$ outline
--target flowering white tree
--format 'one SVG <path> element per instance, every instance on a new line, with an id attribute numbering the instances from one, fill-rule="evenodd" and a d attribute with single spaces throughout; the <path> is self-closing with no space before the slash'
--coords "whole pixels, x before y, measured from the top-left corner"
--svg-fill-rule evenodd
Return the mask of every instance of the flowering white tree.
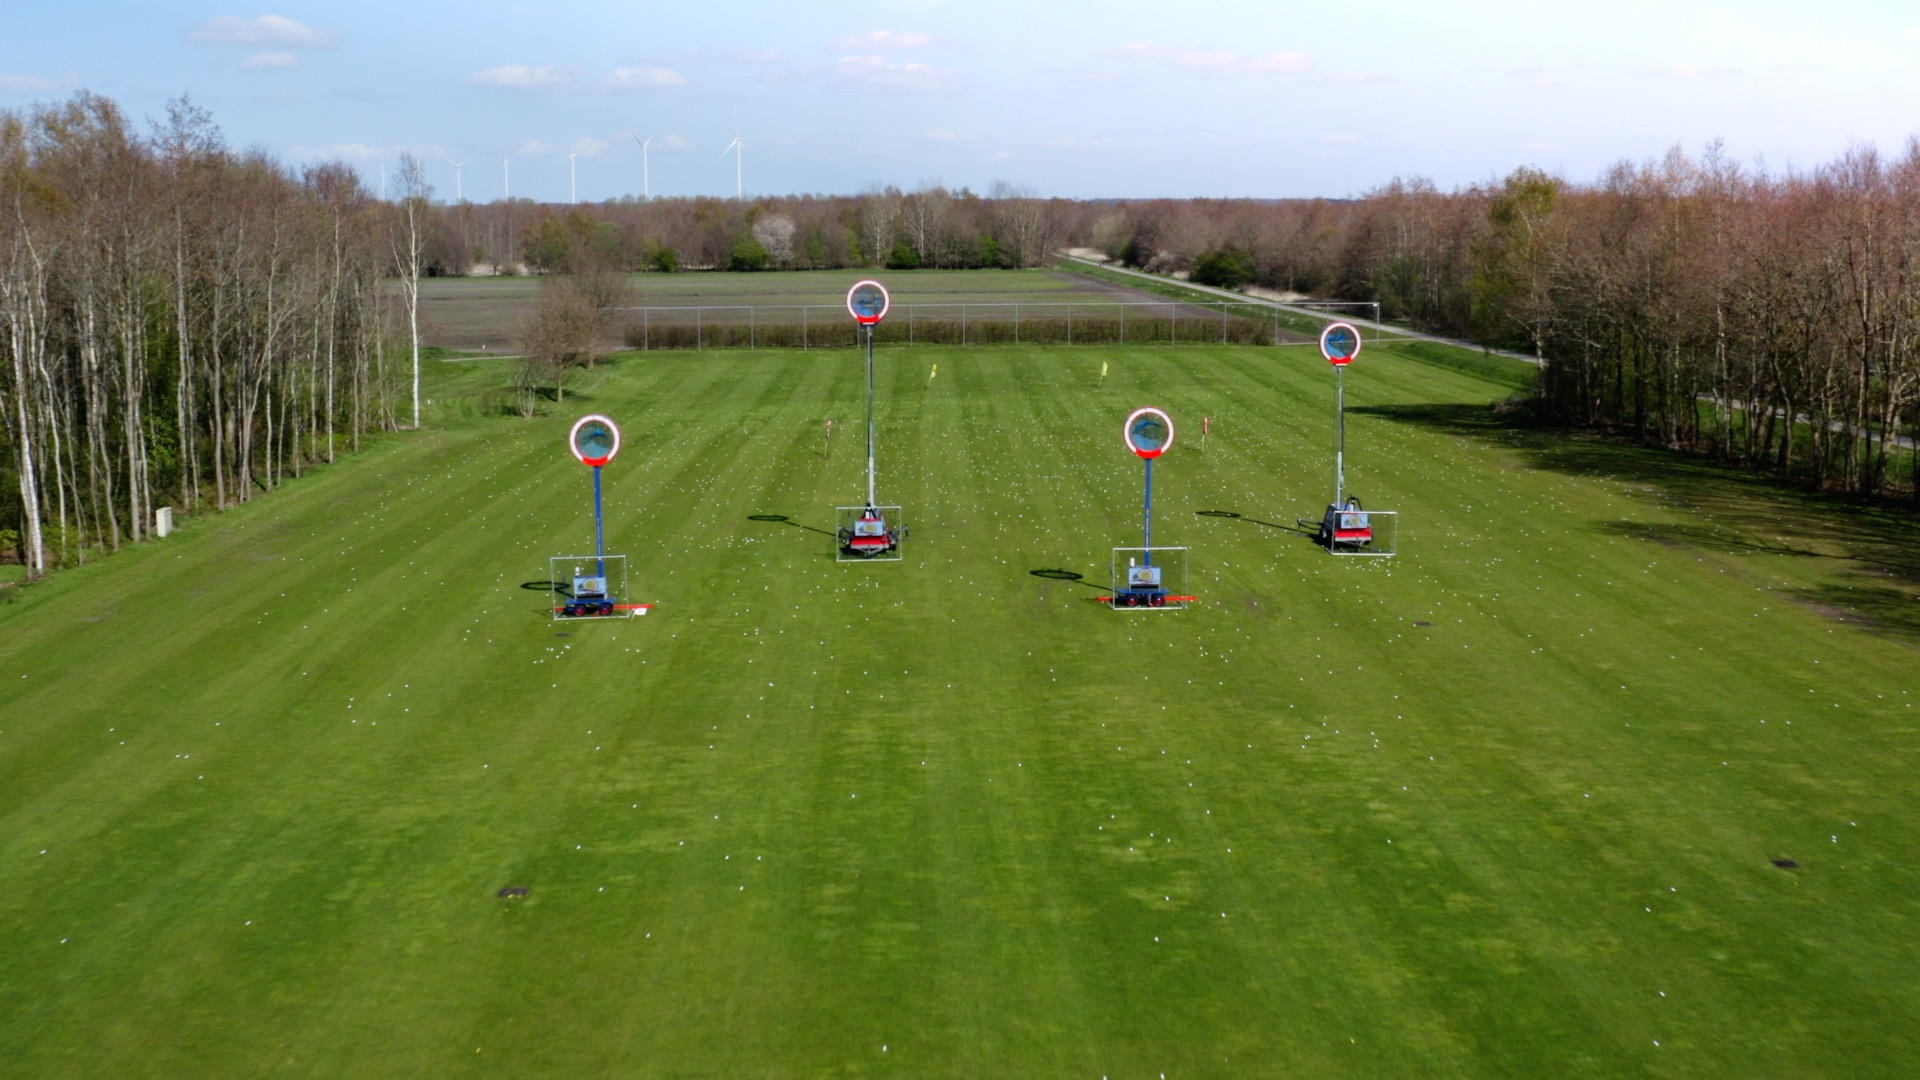
<path id="1" fill-rule="evenodd" d="M 753 236 L 767 252 L 775 265 L 783 267 L 790 265 L 793 257 L 793 243 L 796 227 L 792 219 L 780 214 L 767 214 L 760 217 L 752 227 Z"/>

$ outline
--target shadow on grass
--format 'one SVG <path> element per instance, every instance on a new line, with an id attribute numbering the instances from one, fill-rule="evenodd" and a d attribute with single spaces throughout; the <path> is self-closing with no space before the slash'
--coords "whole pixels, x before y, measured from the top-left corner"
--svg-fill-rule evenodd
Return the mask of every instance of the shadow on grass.
<path id="1" fill-rule="evenodd" d="M 1084 575 L 1076 572 L 1062 569 L 1036 569 L 1028 572 L 1033 576 L 1049 580 L 1075 582 L 1096 589 L 1103 593 L 1108 591 L 1107 587 L 1084 579 Z"/>
<path id="2" fill-rule="evenodd" d="M 1288 525 L 1251 518 L 1236 512 L 1219 510 L 1196 511 L 1196 516 L 1201 516 L 1242 521 L 1257 525 L 1294 533 L 1312 538 L 1317 537 L 1317 530 L 1305 528 L 1299 525 Z"/>
<path id="3" fill-rule="evenodd" d="M 1523 418 L 1508 419 L 1487 406 L 1456 404 L 1366 406 L 1348 410 L 1441 433 L 1510 447 L 1536 469 L 1619 482 L 1656 499 L 1663 513 L 1645 519 L 1594 522 L 1596 531 L 1638 539 L 1719 559 L 1780 555 L 1806 561 L 1805 581 L 1783 591 L 1797 601 L 1837 619 L 1868 626 L 1920 644 L 1920 519 L 1911 510 L 1853 502 L 1762 476 L 1697 455 L 1648 447 L 1603 434 L 1534 424 Z"/>
<path id="4" fill-rule="evenodd" d="M 772 514 L 749 515 L 747 520 L 761 522 L 781 523 L 805 530 L 832 537 L 837 536 L 834 532 L 807 525 L 794 521 L 786 515 Z"/>

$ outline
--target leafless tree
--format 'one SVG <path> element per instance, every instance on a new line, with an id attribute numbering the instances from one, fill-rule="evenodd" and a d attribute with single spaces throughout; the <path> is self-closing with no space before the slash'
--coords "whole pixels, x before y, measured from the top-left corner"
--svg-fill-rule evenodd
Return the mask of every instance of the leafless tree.
<path id="1" fill-rule="evenodd" d="M 941 264 L 940 252 L 941 227 L 952 199 L 946 189 L 938 183 L 928 183 L 902 199 L 900 217 L 905 227 L 909 241 L 915 249 L 922 266 L 932 267 Z"/>
<path id="2" fill-rule="evenodd" d="M 530 389 L 546 378 L 554 384 L 556 402 L 564 402 L 564 384 L 571 370 L 580 366 L 592 366 L 601 317 L 591 298 L 570 277 L 558 276 L 542 280 L 537 305 L 523 320 L 518 334 L 524 355 L 522 385 Z M 523 396 L 522 415 L 531 415 L 531 399 Z"/>
<path id="3" fill-rule="evenodd" d="M 861 199 L 858 209 L 859 232 L 867 265 L 876 265 L 884 262 L 894 243 L 901 198 L 898 188 L 887 187 L 873 189 Z"/>
<path id="4" fill-rule="evenodd" d="M 426 218 L 432 189 L 426 181 L 423 162 L 418 155 L 408 150 L 400 156 L 398 179 L 401 195 L 399 222 L 394 235 L 394 256 L 402 286 L 411 347 L 412 377 L 412 428 L 420 428 L 420 361 L 419 286 L 425 251 Z"/>

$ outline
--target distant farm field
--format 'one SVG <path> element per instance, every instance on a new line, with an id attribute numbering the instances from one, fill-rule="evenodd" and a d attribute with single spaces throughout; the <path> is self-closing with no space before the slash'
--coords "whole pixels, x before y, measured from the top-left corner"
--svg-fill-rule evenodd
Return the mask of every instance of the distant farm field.
<path id="1" fill-rule="evenodd" d="M 863 366 L 851 350 L 629 353 L 580 376 L 532 422 L 505 415 L 512 362 L 434 364 L 430 423 L 225 515 L 187 518 L 176 535 L 0 595 L 0 1047 L 10 1075 L 95 1076 L 1903 1076 L 1919 1071 L 1920 537 L 1912 515 L 1840 506 L 1684 458 L 1502 423 L 1487 406 L 1511 390 L 1401 346 L 1371 347 L 1348 375 L 1348 484 L 1373 508 L 1402 514 L 1396 559 L 1334 558 L 1296 528 L 1331 496 L 1332 374 L 1311 348 L 882 348 L 878 354 L 880 491 L 913 525 L 901 564 L 836 564 L 832 512 L 863 494 Z M 628 443 L 604 474 L 609 549 L 633 560 L 634 598 L 658 605 L 633 621 L 554 624 L 547 559 L 591 549 L 591 477 L 562 446 L 570 422 L 589 409 L 616 417 Z M 1140 543 L 1143 467 L 1121 447 L 1121 418 L 1148 403 L 1172 413 L 1180 441 L 1155 467 L 1155 541 L 1189 548 L 1193 610 L 1127 613 L 1101 607 L 1112 548 Z"/>
<path id="2" fill-rule="evenodd" d="M 1063 320 L 1074 307 L 1084 321 L 1117 319 L 1119 304 L 1134 306 L 1137 329 L 1149 320 L 1165 320 L 1171 312 L 1189 321 L 1192 337 L 1217 318 L 1219 309 L 1188 303 L 1172 304 L 1152 294 L 1078 273 L 1037 270 L 822 271 L 745 273 L 703 272 L 629 275 L 637 306 L 649 312 L 630 312 L 616 323 L 746 328 L 757 319 L 761 325 L 811 325 L 822 342 L 850 343 L 852 322 L 843 309 L 847 289 L 864 277 L 879 277 L 891 291 L 895 311 L 883 328 L 889 334 L 904 334 L 915 317 L 951 323 L 962 318 L 963 305 L 976 323 L 1007 323 L 1018 317 Z M 541 281 L 536 277 L 433 278 L 422 282 L 423 336 L 428 344 L 448 349 L 504 353 L 517 351 L 516 327 L 533 306 Z M 618 334 L 606 344 L 619 346 Z M 1260 310 L 1250 303 L 1244 313 Z"/>

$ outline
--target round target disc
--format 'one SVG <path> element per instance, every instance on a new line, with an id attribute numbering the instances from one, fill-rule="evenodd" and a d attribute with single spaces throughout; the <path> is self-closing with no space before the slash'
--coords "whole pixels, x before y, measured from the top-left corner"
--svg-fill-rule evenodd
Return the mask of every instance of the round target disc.
<path id="1" fill-rule="evenodd" d="M 847 309 L 861 325 L 872 325 L 879 323 L 886 315 L 890 307 L 890 297 L 886 289 L 878 282 L 870 279 L 857 282 L 847 293 Z"/>
<path id="2" fill-rule="evenodd" d="M 610 418 L 597 414 L 590 414 L 581 418 L 574 424 L 569 437 L 569 447 L 574 456 L 584 464 L 593 467 L 603 466 L 612 460 L 619 451 L 621 443 L 620 430 Z"/>
<path id="3" fill-rule="evenodd" d="M 1320 337 L 1320 347 L 1324 357 L 1336 367 L 1345 366 L 1353 361 L 1361 351 L 1362 343 L 1358 330 L 1350 324 L 1342 322 L 1334 322 L 1325 327 Z"/>
<path id="4" fill-rule="evenodd" d="M 1157 408 L 1143 407 L 1130 414 L 1126 420 L 1123 430 L 1123 439 L 1129 450 L 1144 459 L 1159 457 L 1173 444 L 1175 433 L 1174 425 L 1167 413 Z"/>

